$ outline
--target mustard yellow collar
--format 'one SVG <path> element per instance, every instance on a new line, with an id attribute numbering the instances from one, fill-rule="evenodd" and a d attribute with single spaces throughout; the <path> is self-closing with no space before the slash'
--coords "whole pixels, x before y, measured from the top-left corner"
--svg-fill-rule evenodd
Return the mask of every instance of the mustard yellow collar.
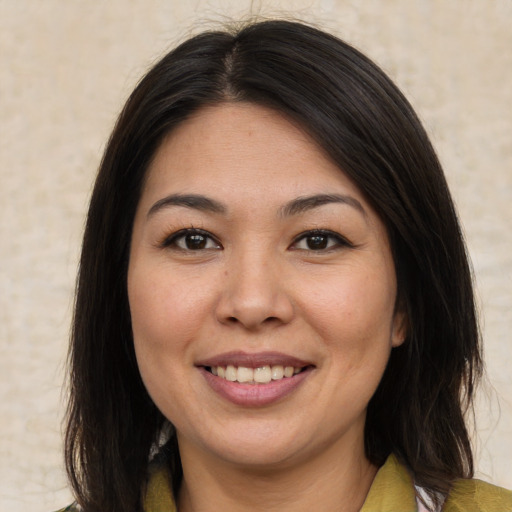
<path id="1" fill-rule="evenodd" d="M 399 464 L 394 456 L 390 456 L 383 467 L 378 471 L 361 512 L 416 512 L 416 507 L 414 489 L 411 478 L 403 466 Z M 158 466 L 151 469 L 144 505 L 145 512 L 176 512 L 176 507 L 173 498 L 167 470 L 162 466 Z"/>
<path id="2" fill-rule="evenodd" d="M 415 490 L 412 479 L 405 467 L 398 462 L 395 456 L 391 455 L 377 473 L 363 506 L 360 512 L 417 512 Z M 478 480 L 460 480 L 455 483 L 443 508 L 443 512 L 512 512 L 512 492 Z M 168 471 L 163 465 L 150 467 L 150 476 L 144 502 L 144 512 L 177 512 L 172 493 Z"/>
<path id="3" fill-rule="evenodd" d="M 379 470 L 376 475 L 363 506 L 360 512 L 417 512 L 417 507 L 414 486 L 411 477 L 405 468 L 397 460 L 394 455 L 390 455 L 383 466 Z"/>

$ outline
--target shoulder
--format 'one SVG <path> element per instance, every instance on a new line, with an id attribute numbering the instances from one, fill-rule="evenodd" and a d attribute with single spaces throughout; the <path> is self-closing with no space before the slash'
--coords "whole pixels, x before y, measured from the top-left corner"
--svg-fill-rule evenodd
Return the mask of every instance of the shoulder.
<path id="1" fill-rule="evenodd" d="M 443 508 L 443 512 L 512 512 L 512 491 L 499 487 L 477 479 L 460 479 L 455 482 L 451 490 Z"/>

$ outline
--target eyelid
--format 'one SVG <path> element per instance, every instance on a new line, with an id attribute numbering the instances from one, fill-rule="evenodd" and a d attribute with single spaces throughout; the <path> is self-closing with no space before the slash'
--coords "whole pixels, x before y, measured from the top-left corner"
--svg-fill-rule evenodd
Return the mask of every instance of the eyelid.
<path id="1" fill-rule="evenodd" d="M 295 237 L 290 247 L 291 250 L 308 250 L 312 252 L 316 252 L 320 253 L 338 249 L 344 247 L 355 247 L 347 238 L 336 232 L 326 229 L 313 229 L 301 233 Z M 315 250 L 311 249 L 301 249 L 294 247 L 301 241 L 307 238 L 313 236 L 325 236 L 336 240 L 336 244 L 335 244 L 324 249 Z"/>
<path id="2" fill-rule="evenodd" d="M 164 238 L 162 242 L 159 245 L 164 248 L 174 248 L 178 250 L 194 252 L 198 252 L 201 250 L 194 251 L 191 249 L 186 249 L 179 247 L 176 243 L 177 240 L 188 235 L 200 235 L 204 236 L 214 242 L 217 247 L 214 249 L 221 249 L 223 248 L 221 244 L 216 237 L 209 232 L 202 229 L 196 228 L 185 228 L 174 232 Z M 207 250 L 212 248 L 202 249 L 203 250 Z"/>
<path id="3" fill-rule="evenodd" d="M 211 233 L 205 230 L 198 228 L 184 228 L 176 231 L 165 237 L 158 245 L 164 248 L 173 248 L 177 250 L 196 252 L 214 249 L 223 249 L 222 245 L 216 237 Z M 290 246 L 290 250 L 305 250 L 313 252 L 326 252 L 344 247 L 355 247 L 352 243 L 339 233 L 326 229 L 312 229 L 303 232 L 296 236 Z M 205 236 L 217 246 L 213 248 L 207 248 L 194 250 L 181 247 L 176 243 L 179 239 L 189 235 L 195 235 L 193 234 Z M 315 236 L 325 236 L 336 241 L 324 249 L 313 250 L 315 249 L 299 248 L 295 247 L 298 243 L 307 238 Z"/>

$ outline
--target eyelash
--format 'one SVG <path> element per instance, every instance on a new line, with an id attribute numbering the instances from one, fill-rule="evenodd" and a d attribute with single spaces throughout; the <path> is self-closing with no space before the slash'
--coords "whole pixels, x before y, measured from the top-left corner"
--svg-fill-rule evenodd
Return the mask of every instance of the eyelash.
<path id="1" fill-rule="evenodd" d="M 178 250 L 194 252 L 198 251 L 223 248 L 219 241 L 209 232 L 198 228 L 186 228 L 178 231 L 166 238 L 160 245 L 165 248 L 173 248 Z M 329 230 L 319 229 L 304 232 L 297 236 L 292 243 L 290 247 L 291 250 L 301 250 L 313 252 L 329 252 L 344 247 L 354 247 L 348 240 L 337 233 Z M 322 239 L 327 245 L 315 249 L 310 247 L 298 247 L 299 243 L 313 238 Z M 187 236 L 194 237 L 192 236 L 201 237 L 197 242 L 202 242 L 206 246 L 200 246 L 195 248 L 187 247 Z M 214 247 L 207 247 L 213 243 Z M 179 245 L 182 241 L 184 246 Z"/>
<path id="2" fill-rule="evenodd" d="M 196 228 L 188 228 L 177 231 L 165 239 L 161 245 L 165 248 L 173 248 L 184 251 L 189 251 L 193 252 L 201 250 L 216 249 L 222 248 L 220 242 L 207 231 Z M 198 236 L 203 237 L 207 245 L 212 242 L 214 243 L 216 247 L 201 247 L 194 249 L 187 247 L 183 247 L 179 245 L 179 241 L 183 240 L 186 245 L 186 236 Z"/>
<path id="3" fill-rule="evenodd" d="M 345 238 L 339 234 L 329 230 L 317 229 L 315 230 L 310 230 L 300 234 L 294 240 L 291 246 L 292 250 L 302 250 L 314 252 L 327 252 L 344 247 L 353 247 L 353 245 Z M 297 244 L 302 241 L 306 241 L 313 238 L 321 238 L 327 241 L 327 246 L 315 249 L 308 247 L 303 248 L 297 247 Z M 335 242 L 329 244 L 329 239 Z"/>

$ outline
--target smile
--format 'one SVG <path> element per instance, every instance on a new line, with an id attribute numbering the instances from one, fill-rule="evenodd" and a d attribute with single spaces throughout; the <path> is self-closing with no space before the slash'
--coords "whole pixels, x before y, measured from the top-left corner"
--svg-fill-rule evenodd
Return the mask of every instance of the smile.
<path id="1" fill-rule="evenodd" d="M 212 366 L 207 369 L 214 375 L 231 382 L 235 382 L 251 384 L 267 384 L 273 381 L 278 381 L 283 379 L 292 377 L 302 371 L 303 367 L 276 365 L 266 365 L 255 368 L 240 366 L 229 365 L 225 366 Z"/>
<path id="2" fill-rule="evenodd" d="M 309 361 L 286 354 L 268 351 L 256 353 L 249 353 L 241 351 L 232 351 L 197 361 L 195 365 L 211 390 L 220 397 L 238 406 L 249 407 L 260 407 L 278 403 L 303 385 L 314 372 L 316 365 Z"/>

